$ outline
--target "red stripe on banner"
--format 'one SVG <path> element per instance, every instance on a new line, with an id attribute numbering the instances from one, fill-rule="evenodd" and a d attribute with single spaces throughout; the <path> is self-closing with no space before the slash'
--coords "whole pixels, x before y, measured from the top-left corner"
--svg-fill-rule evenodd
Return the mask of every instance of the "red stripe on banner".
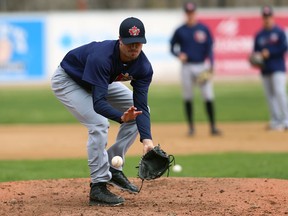
<path id="1" fill-rule="evenodd" d="M 250 75 L 257 74 L 259 70 L 252 68 L 247 60 L 248 56 L 252 51 L 254 42 L 254 36 L 262 27 L 262 18 L 259 13 L 259 16 L 243 14 L 221 14 L 216 13 L 212 16 L 211 14 L 203 15 L 199 17 L 202 22 L 209 26 L 214 38 L 214 42 L 215 70 L 217 74 L 224 75 Z M 281 14 L 278 16 L 275 15 L 275 20 L 276 24 L 283 28 L 288 36 L 288 14 Z M 288 67 L 288 58 L 286 54 L 286 64 Z"/>

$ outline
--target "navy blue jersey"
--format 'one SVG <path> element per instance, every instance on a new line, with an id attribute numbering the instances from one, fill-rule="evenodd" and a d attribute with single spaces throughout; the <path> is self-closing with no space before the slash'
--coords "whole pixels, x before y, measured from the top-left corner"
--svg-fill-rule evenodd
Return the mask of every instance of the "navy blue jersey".
<path id="1" fill-rule="evenodd" d="M 179 51 L 185 53 L 188 57 L 188 62 L 195 63 L 200 63 L 205 61 L 209 57 L 211 65 L 213 65 L 213 48 L 212 50 L 213 43 L 213 39 L 211 34 L 208 28 L 202 23 L 198 22 L 195 26 L 189 26 L 185 24 L 176 29 L 172 38 L 170 42 L 171 45 L 170 50 L 174 56 L 178 56 Z M 180 48 L 180 50 L 176 50 L 175 47 L 178 45 Z"/>
<path id="2" fill-rule="evenodd" d="M 150 116 L 148 108 L 148 89 L 152 80 L 153 70 L 149 61 L 142 51 L 136 60 L 123 64 L 120 59 L 119 42 L 118 40 L 108 40 L 101 42 L 93 42 L 82 46 L 68 52 L 60 64 L 67 74 L 77 83 L 85 89 L 92 92 L 94 110 L 98 113 L 114 121 L 121 122 L 121 117 L 123 113 L 115 109 L 107 102 L 106 97 L 108 93 L 108 85 L 116 81 L 131 81 L 131 85 L 133 88 L 133 95 L 134 105 L 138 111 L 144 112 L 136 118 L 136 121 L 141 139 L 151 139 L 150 120 Z"/>
<path id="3" fill-rule="evenodd" d="M 286 68 L 285 67 L 285 59 L 284 57 L 287 50 L 287 41 L 285 33 L 277 26 L 275 25 L 271 30 L 267 30 L 263 29 L 258 32 L 255 37 L 254 46 L 254 51 L 256 52 L 260 52 L 264 49 L 268 49 L 270 54 L 269 58 L 264 60 L 264 66 L 261 70 L 262 74 L 265 75 L 270 74 L 276 71 L 280 71 L 285 72 Z"/>

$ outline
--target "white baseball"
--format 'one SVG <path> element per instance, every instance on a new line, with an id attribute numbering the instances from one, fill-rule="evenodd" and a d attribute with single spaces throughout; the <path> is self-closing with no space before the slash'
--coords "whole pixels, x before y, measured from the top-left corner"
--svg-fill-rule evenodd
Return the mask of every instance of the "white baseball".
<path id="1" fill-rule="evenodd" d="M 182 166 L 178 164 L 174 165 L 172 168 L 173 172 L 181 172 L 182 170 Z"/>
<path id="2" fill-rule="evenodd" d="M 111 161 L 113 167 L 117 168 L 121 167 L 123 163 L 123 159 L 119 156 L 114 156 Z"/>

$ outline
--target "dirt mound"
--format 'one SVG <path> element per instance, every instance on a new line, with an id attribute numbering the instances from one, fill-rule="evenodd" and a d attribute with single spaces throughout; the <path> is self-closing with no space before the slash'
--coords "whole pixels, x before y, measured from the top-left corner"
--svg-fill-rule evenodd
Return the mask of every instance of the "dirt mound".
<path id="1" fill-rule="evenodd" d="M 53 180 L 10 182 L 0 183 L 0 216 L 28 216 L 51 215 L 70 216 L 109 215 L 116 214 L 120 216 L 125 215 L 141 216 L 152 215 L 178 216 L 187 215 L 254 215 L 288 215 L 288 181 L 271 179 L 191 178 L 162 178 L 152 181 L 145 181 L 141 192 L 137 195 L 130 194 L 111 188 L 113 192 L 122 196 L 127 200 L 123 206 L 113 207 L 88 207 L 89 179 L 75 179 Z M 164 149 L 171 154 L 186 154 L 239 151 L 248 152 L 288 152 L 287 142 L 288 132 L 269 132 L 265 130 L 263 123 L 222 123 L 219 128 L 224 132 L 222 137 L 210 137 L 207 124 L 197 124 L 197 134 L 191 138 L 186 135 L 187 129 L 186 124 L 153 124 L 155 143 L 159 142 Z M 1 145 L 0 158 L 5 159 L 34 159 L 57 158 L 86 158 L 86 149 L 85 145 L 87 137 L 86 130 L 83 126 L 75 124 L 73 125 L 10 125 L 0 126 L 0 141 Z M 128 155 L 140 155 L 142 151 L 141 145 L 135 144 L 129 150 Z M 109 136 L 109 144 L 113 143 L 118 129 L 117 125 L 111 125 Z M 135 184 L 140 186 L 140 179 L 131 179 Z"/>
<path id="2" fill-rule="evenodd" d="M 148 215 L 163 215 L 167 216 L 186 215 L 288 215 L 288 181 L 272 179 L 253 179 L 211 178 L 181 178 L 163 177 L 153 181 L 145 181 L 142 189 L 140 193 L 136 195 L 120 191 L 115 188 L 111 187 L 112 191 L 124 197 L 126 201 L 124 205 L 116 207 L 108 207 L 88 206 L 89 183 L 89 179 L 74 179 L 31 181 L 12 182 L 0 183 L 0 215 L 4 216 L 17 215 L 26 216 L 37 215 L 65 215 L 70 216 L 79 215 L 110 215 L 114 214 L 123 215 L 137 215 L 141 216 Z M 131 181 L 140 186 L 140 179 L 133 178 Z"/>

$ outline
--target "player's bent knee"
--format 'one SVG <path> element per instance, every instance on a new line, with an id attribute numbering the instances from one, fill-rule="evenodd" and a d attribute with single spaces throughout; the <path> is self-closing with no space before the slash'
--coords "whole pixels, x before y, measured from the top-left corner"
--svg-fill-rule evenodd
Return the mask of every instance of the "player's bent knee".
<path id="1" fill-rule="evenodd" d="M 101 132 L 107 131 L 107 133 L 110 126 L 110 124 L 108 120 L 106 119 L 105 119 L 100 122 L 95 123 L 97 124 L 86 124 L 86 126 L 88 130 L 89 134 L 94 134 L 92 133 L 103 131 Z"/>

